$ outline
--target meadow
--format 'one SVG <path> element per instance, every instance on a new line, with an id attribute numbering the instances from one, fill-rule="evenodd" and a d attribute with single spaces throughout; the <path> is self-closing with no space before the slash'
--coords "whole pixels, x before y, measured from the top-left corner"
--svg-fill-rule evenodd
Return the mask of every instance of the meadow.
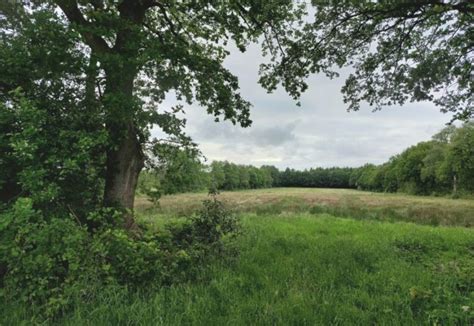
<path id="1" fill-rule="evenodd" d="M 414 196 L 397 193 L 380 193 L 347 189 L 313 188 L 269 188 L 254 190 L 226 191 L 219 193 L 219 198 L 223 201 L 237 213 L 254 213 L 258 215 L 281 215 L 297 213 L 309 213 L 316 214 L 325 213 L 340 217 L 347 217 L 357 219 L 367 219 L 387 221 L 402 221 L 428 225 L 459 226 L 470 227 L 474 226 L 474 198 L 454 200 L 448 197 Z M 155 206 L 144 196 L 138 197 L 135 204 L 138 215 L 144 220 L 153 219 L 166 220 L 167 217 L 177 217 L 186 216 L 197 210 L 208 194 L 204 192 L 198 192 L 164 196 L 160 200 L 160 204 Z"/>
<path id="2" fill-rule="evenodd" d="M 133 1 L 2 1 L 0 10 L 0 325 L 474 325 L 474 126 L 472 62 L 472 6 L 469 1 L 206 1 Z M 411 102 L 407 111 L 370 118 L 363 110 L 402 106 Z M 319 77 L 337 78 L 341 74 L 340 87 L 320 82 Z M 346 111 L 360 111 L 351 119 L 338 113 L 343 101 Z M 447 124 L 429 140 L 426 133 Z M 207 198 L 207 191 L 224 191 L 217 197 Z M 432 115 L 437 106 L 441 116 Z"/>
<path id="3" fill-rule="evenodd" d="M 223 260 L 219 259 L 200 272 L 197 281 L 172 285 L 154 293 L 129 292 L 124 288 L 101 289 L 91 300 L 81 299 L 74 303 L 72 311 L 55 323 L 67 325 L 341 325 L 418 325 L 422 324 L 471 325 L 474 321 L 474 232 L 472 228 L 474 216 L 474 202 L 469 200 L 376 194 L 351 190 L 317 189 L 270 189 L 251 191 L 225 192 L 219 196 L 241 217 L 242 233 L 228 245 L 231 255 Z M 137 210 L 143 223 L 152 223 L 158 230 L 164 223 L 179 222 L 180 218 L 197 208 L 206 194 L 181 194 L 162 198 L 160 207 L 153 206 L 143 198 L 137 199 Z M 22 320 L 31 320 L 29 307 L 10 307 L 5 304 L 0 325 L 22 324 Z M 354 218 L 349 215 L 353 209 Z M 384 212 L 390 215 L 384 219 Z"/>

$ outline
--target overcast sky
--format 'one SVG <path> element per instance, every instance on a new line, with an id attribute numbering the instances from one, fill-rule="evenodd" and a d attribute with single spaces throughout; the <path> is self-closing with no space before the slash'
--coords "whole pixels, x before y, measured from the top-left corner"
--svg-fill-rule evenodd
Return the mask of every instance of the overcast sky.
<path id="1" fill-rule="evenodd" d="M 241 95 L 252 103 L 251 116 L 253 123 L 251 127 L 244 129 L 229 122 L 214 122 L 213 117 L 206 114 L 205 109 L 197 105 L 186 108 L 187 127 L 186 132 L 192 137 L 208 160 L 227 160 L 235 163 L 259 166 L 265 164 L 274 165 L 281 169 L 288 167 L 299 169 L 314 167 L 347 166 L 355 167 L 368 163 L 382 163 L 406 148 L 419 142 L 428 140 L 449 121 L 450 115 L 442 114 L 432 103 L 415 103 L 402 106 L 385 107 L 382 111 L 373 112 L 368 105 L 363 105 L 359 112 L 347 112 L 340 90 L 344 82 L 344 74 L 339 78 L 331 80 L 323 75 L 316 75 L 308 80 L 309 88 L 302 97 L 300 108 L 282 89 L 269 95 L 258 83 L 258 67 L 262 60 L 258 47 L 253 46 L 245 54 L 233 49 L 225 64 L 240 79 Z M 174 103 L 169 100 L 162 104 L 169 106 Z"/>

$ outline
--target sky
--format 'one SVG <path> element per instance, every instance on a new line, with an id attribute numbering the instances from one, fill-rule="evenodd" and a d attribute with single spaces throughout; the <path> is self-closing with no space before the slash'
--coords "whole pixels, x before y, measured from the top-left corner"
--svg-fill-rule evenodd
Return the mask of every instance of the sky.
<path id="1" fill-rule="evenodd" d="M 340 77 L 332 80 L 323 75 L 315 75 L 307 80 L 309 87 L 301 99 L 301 107 L 297 107 L 295 101 L 281 89 L 269 94 L 258 84 L 258 67 L 263 60 L 258 46 L 251 46 L 244 54 L 235 49 L 230 49 L 231 53 L 225 62 L 225 66 L 239 78 L 242 96 L 252 103 L 251 113 L 252 125 L 248 128 L 242 128 L 227 121 L 215 122 L 212 116 L 207 115 L 204 108 L 198 105 L 186 106 L 187 125 L 185 131 L 198 145 L 208 162 L 215 160 L 227 160 L 235 163 L 259 166 L 264 165 L 273 165 L 281 169 L 288 167 L 298 169 L 339 166 L 357 167 L 367 163 L 381 164 L 410 146 L 429 139 L 450 121 L 450 115 L 441 113 L 432 103 L 426 102 L 387 107 L 380 111 L 373 112 L 371 107 L 363 104 L 358 112 L 347 112 L 340 90 L 350 69 L 343 70 Z M 161 105 L 170 106 L 175 104 L 173 100 L 167 100 Z M 160 131 L 154 130 L 155 136 Z"/>

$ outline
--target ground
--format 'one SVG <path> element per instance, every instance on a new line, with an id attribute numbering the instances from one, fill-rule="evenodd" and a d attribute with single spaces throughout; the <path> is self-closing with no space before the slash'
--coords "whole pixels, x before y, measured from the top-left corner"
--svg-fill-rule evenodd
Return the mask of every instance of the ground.
<path id="1" fill-rule="evenodd" d="M 243 233 L 236 243 L 241 253 L 234 261 L 217 263 L 207 270 L 202 283 L 172 287 L 155 296 L 152 309 L 157 317 L 145 322 L 169 324 L 231 325 L 377 324 L 404 325 L 417 324 L 474 324 L 474 229 L 474 200 L 469 200 L 374 193 L 341 189 L 327 189 L 277 188 L 273 189 L 225 192 L 219 196 L 242 217 Z M 143 198 L 137 199 L 137 210 L 143 220 L 160 224 L 165 220 L 188 214 L 199 206 L 206 193 L 164 196 L 159 207 L 153 207 Z"/>
<path id="2" fill-rule="evenodd" d="M 228 245 L 232 256 L 214 262 L 199 273 L 198 280 L 166 287 L 157 292 L 142 294 L 120 289 L 102 289 L 91 302 L 81 301 L 58 324 L 71 325 L 422 325 L 474 325 L 474 228 L 474 200 L 380 194 L 340 189 L 309 189 L 293 188 L 225 192 L 219 195 L 241 219 L 242 233 Z M 137 198 L 136 210 L 140 222 L 154 225 L 158 231 L 163 224 L 180 220 L 200 207 L 200 202 L 208 196 L 204 193 L 164 196 L 159 206 L 154 206 L 143 197 Z M 23 320 L 27 312 L 19 310 L 7 320 Z"/>
<path id="3" fill-rule="evenodd" d="M 452 199 L 444 197 L 414 196 L 399 194 L 376 193 L 347 189 L 296 188 L 273 188 L 268 189 L 221 192 L 218 196 L 235 210 L 242 213 L 255 213 L 259 215 L 273 213 L 277 215 L 308 212 L 315 213 L 328 213 L 338 216 L 345 216 L 360 219 L 374 219 L 390 221 L 407 221 L 419 224 L 455 226 L 463 226 L 470 227 L 474 226 L 474 199 Z M 167 196 L 162 197 L 159 207 L 154 207 L 146 197 L 141 196 L 136 199 L 136 209 L 141 218 L 150 218 L 188 215 L 200 207 L 201 201 L 207 197 L 207 193 L 190 193 Z"/>
<path id="4" fill-rule="evenodd" d="M 244 231 L 238 242 L 240 255 L 229 261 L 217 262 L 204 272 L 199 282 L 177 285 L 145 297 L 131 297 L 126 294 L 106 294 L 102 304 L 87 308 L 83 307 L 67 320 L 66 324 L 75 325 L 313 325 L 440 325 L 471 325 L 473 320 L 474 233 L 468 228 L 420 226 L 409 223 L 390 223 L 339 218 L 324 214 L 314 215 L 304 213 L 281 216 L 246 214 L 242 217 Z"/>

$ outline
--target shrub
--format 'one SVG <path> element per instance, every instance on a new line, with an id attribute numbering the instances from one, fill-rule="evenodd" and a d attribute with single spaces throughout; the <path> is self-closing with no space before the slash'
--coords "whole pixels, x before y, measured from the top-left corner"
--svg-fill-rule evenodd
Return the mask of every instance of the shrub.
<path id="1" fill-rule="evenodd" d="M 239 234 L 240 226 L 237 218 L 229 208 L 224 203 L 217 199 L 217 193 L 211 193 L 211 199 L 204 200 L 202 208 L 185 223 L 177 227 L 176 226 L 168 228 L 172 234 L 172 238 L 173 244 L 179 248 L 192 248 L 193 256 L 202 261 L 212 255 L 223 255 L 225 244 L 230 240 Z"/>
<path id="2" fill-rule="evenodd" d="M 21 198 L 8 210 L 0 214 L 0 258 L 1 284 L 3 289 L 0 293 L 6 299 L 14 299 L 29 303 L 38 304 L 46 317 L 55 316 L 69 306 L 70 298 L 87 295 L 104 285 L 123 285 L 130 289 L 155 289 L 160 286 L 194 278 L 206 260 L 214 255 L 222 255 L 226 238 L 236 234 L 237 221 L 227 208 L 215 196 L 210 200 L 204 201 L 202 209 L 184 223 L 167 227 L 158 233 L 149 231 L 145 226 L 140 235 L 129 233 L 119 227 L 121 215 L 114 211 L 104 209 L 89 214 L 88 225 L 83 225 L 71 215 L 50 217 L 33 208 L 33 202 L 29 199 Z"/>
<path id="3" fill-rule="evenodd" d="M 239 227 L 238 221 L 235 215 L 228 209 L 224 203 L 218 200 L 216 194 L 211 194 L 212 198 L 203 201 L 203 207 L 196 216 L 191 219 L 191 221 L 193 228 L 193 233 L 195 241 L 210 245 L 219 245 L 226 236 L 235 235 Z"/>
<path id="4" fill-rule="evenodd" d="M 67 296 L 73 286 L 85 278 L 98 273 L 91 273 L 91 269 L 99 268 L 100 264 L 94 260 L 95 256 L 90 254 L 89 249 L 90 238 L 86 228 L 79 225 L 73 219 L 52 217 L 46 220 L 40 212 L 33 209 L 32 201 L 21 197 L 11 209 L 1 215 L 0 234 L 0 254 L 1 260 L 0 264 L 4 266 L 3 284 L 6 296 L 13 296 L 25 302 L 38 302 L 46 305 L 46 314 L 53 314 L 64 305 L 67 300 Z"/>
<path id="5" fill-rule="evenodd" d="M 154 187 L 150 187 L 152 188 L 147 189 L 146 194 L 155 206 L 158 206 L 159 204 L 159 199 L 160 199 L 162 195 L 162 191 L 159 189 Z"/>

